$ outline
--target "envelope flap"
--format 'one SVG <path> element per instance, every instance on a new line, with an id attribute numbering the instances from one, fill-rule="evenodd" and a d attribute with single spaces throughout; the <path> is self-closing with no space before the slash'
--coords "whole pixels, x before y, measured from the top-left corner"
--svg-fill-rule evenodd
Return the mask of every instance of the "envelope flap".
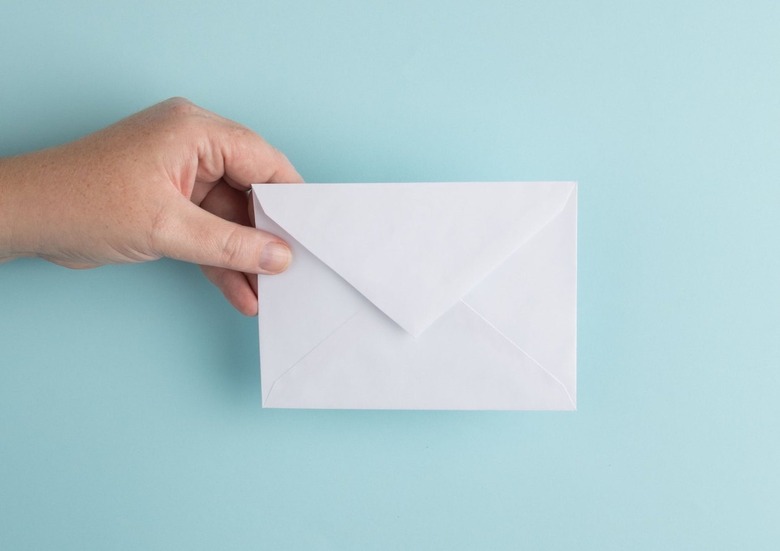
<path id="1" fill-rule="evenodd" d="M 253 192 L 263 211 L 302 245 L 342 277 L 394 321 L 412 335 L 417 336 L 551 220 L 562 210 L 575 186 L 573 182 L 491 182 L 485 183 L 302 184 L 261 184 L 253 186 Z"/>

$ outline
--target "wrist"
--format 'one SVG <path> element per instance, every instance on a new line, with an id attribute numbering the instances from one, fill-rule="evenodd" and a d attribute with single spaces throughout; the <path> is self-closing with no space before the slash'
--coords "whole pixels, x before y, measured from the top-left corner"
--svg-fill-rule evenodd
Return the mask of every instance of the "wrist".
<path id="1" fill-rule="evenodd" d="M 36 226 L 34 209 L 35 203 L 35 197 L 31 190 L 36 175 L 29 155 L 0 159 L 0 262 L 20 257 L 35 255 L 34 238 L 31 230 Z"/>
<path id="2" fill-rule="evenodd" d="M 14 177 L 11 173 L 13 163 L 13 159 L 0 159 L 0 262 L 13 259 L 19 256 L 16 250 L 14 233 L 15 221 L 16 202 L 14 197 L 15 193 Z"/>

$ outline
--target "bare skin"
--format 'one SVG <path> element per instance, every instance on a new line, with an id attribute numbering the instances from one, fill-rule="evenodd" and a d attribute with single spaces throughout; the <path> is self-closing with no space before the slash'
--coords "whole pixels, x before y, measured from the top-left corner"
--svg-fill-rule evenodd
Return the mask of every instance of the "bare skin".
<path id="1" fill-rule="evenodd" d="M 290 249 L 280 238 L 252 227 L 249 184 L 270 182 L 291 183 L 303 181 L 286 157 L 249 129 L 214 114 L 180 98 L 173 98 L 129 117 L 109 127 L 71 143 L 41 151 L 0 160 L 0 261 L 26 256 L 36 256 L 69 268 L 91 268 L 106 264 L 141 262 L 167 257 L 199 264 L 208 279 L 219 287 L 230 303 L 245 315 L 257 315 L 256 274 L 275 274 L 285 270 L 291 261 Z"/>

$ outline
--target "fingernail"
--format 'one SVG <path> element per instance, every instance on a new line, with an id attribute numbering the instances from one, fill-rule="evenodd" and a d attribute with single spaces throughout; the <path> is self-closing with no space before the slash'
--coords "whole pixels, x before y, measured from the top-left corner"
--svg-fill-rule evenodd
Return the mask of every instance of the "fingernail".
<path id="1" fill-rule="evenodd" d="M 284 244 L 277 242 L 270 242 L 264 246 L 261 252 L 260 259 L 260 268 L 265 271 L 273 273 L 283 272 L 291 262 L 292 257 L 290 249 Z"/>

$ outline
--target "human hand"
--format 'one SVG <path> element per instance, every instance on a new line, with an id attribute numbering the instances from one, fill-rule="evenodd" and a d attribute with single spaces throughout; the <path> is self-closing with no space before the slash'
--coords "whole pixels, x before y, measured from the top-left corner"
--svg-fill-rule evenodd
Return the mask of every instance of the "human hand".
<path id="1" fill-rule="evenodd" d="M 249 129 L 214 114 L 180 98 L 173 98 L 129 117 L 109 127 L 69 144 L 0 161 L 0 260 L 33 255 L 70 268 L 89 268 L 111 263 L 141 262 L 166 257 L 200 264 L 207 278 L 219 288 L 232 305 L 247 316 L 257 314 L 256 274 L 274 274 L 285 270 L 291 260 L 290 250 L 280 238 L 252 227 L 250 183 L 303 181 L 286 157 Z"/>

